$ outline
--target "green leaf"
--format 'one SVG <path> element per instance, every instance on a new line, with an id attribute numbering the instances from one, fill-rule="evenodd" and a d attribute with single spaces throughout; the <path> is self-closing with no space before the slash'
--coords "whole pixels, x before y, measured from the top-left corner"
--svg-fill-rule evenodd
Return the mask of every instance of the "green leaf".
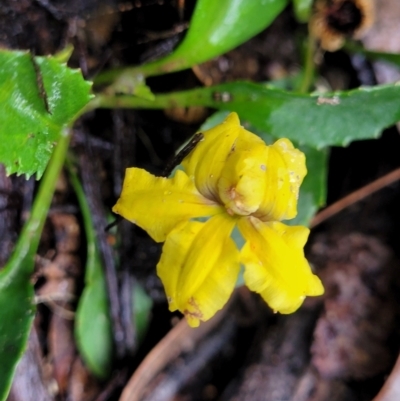
<path id="1" fill-rule="evenodd" d="M 62 134 L 39 188 L 28 220 L 24 226 L 12 255 L 0 274 L 0 401 L 6 400 L 16 365 L 25 349 L 34 314 L 34 307 L 33 298 L 34 292 L 31 277 L 34 266 L 34 260 L 41 234 L 58 177 L 63 164 L 71 134 L 68 128 Z"/>
<path id="2" fill-rule="evenodd" d="M 58 52 L 52 56 L 54 59 L 60 63 L 67 63 L 72 55 L 73 51 L 74 51 L 74 47 L 71 43 L 68 44 Z"/>
<path id="3" fill-rule="evenodd" d="M 109 375 L 111 367 L 113 355 L 113 343 L 109 313 L 109 307 L 105 280 L 101 261 L 96 251 L 97 258 L 89 260 L 86 266 L 85 287 L 79 302 L 75 322 L 75 335 L 79 351 L 88 367 L 97 377 L 104 379 Z"/>
<path id="4" fill-rule="evenodd" d="M 310 16 L 313 2 L 313 0 L 293 0 L 293 4 L 296 17 L 300 22 L 307 22 Z"/>
<path id="5" fill-rule="evenodd" d="M 259 33 L 271 23 L 287 4 L 287 0 L 234 0 L 198 0 L 191 20 L 189 29 L 185 37 L 177 49 L 165 58 L 137 67 L 115 70 L 111 70 L 100 75 L 95 80 L 96 84 L 109 83 L 117 77 L 126 82 L 129 77 L 140 76 L 152 76 L 185 69 L 208 60 L 229 51 Z M 116 83 L 119 88 L 124 85 Z"/>
<path id="6" fill-rule="evenodd" d="M 137 336 L 139 343 L 143 341 L 147 332 L 149 326 L 151 314 L 151 310 L 153 306 L 153 302 L 150 296 L 146 292 L 142 286 L 135 282 L 133 289 L 132 300 L 133 321 L 135 322 Z"/>
<path id="7" fill-rule="evenodd" d="M 81 211 L 85 228 L 87 247 L 87 257 L 85 269 L 85 287 L 81 296 L 76 313 L 75 320 L 75 336 L 78 348 L 85 362 L 90 370 L 98 377 L 104 379 L 109 375 L 111 368 L 113 356 L 113 346 L 112 329 L 109 314 L 109 306 L 105 279 L 100 255 L 98 250 L 95 230 L 92 222 L 91 211 L 81 184 L 75 172 L 72 162 L 68 160 L 67 165 L 71 183 L 77 196 Z"/>
<path id="8" fill-rule="evenodd" d="M 240 118 L 248 121 L 257 128 L 267 132 L 276 137 L 286 137 L 302 145 L 306 145 L 319 149 L 333 145 L 345 146 L 355 140 L 374 138 L 378 137 L 383 129 L 389 127 L 400 120 L 400 85 L 386 85 L 320 95 L 300 95 L 267 88 L 260 85 L 245 82 L 221 85 L 218 87 L 202 89 L 202 94 L 215 97 L 215 92 L 224 93 L 232 100 L 225 102 L 206 101 L 209 106 L 238 112 Z"/>
<path id="9" fill-rule="evenodd" d="M 98 258 L 90 267 L 87 263 L 87 270 L 85 282 L 85 288 L 80 299 L 76 315 L 75 326 L 75 335 L 77 342 L 78 348 L 86 364 L 93 374 L 102 379 L 107 378 L 110 373 L 113 357 L 111 325 L 109 314 L 109 306 L 108 302 L 106 284 L 101 262 Z M 150 314 L 153 303 L 151 299 L 140 285 L 135 282 L 132 295 L 132 310 L 133 318 L 139 342 L 143 341 L 150 321 Z"/>
<path id="10" fill-rule="evenodd" d="M 356 43 L 352 42 L 347 42 L 344 49 L 352 53 L 359 53 L 364 55 L 370 60 L 374 61 L 379 60 L 388 62 L 396 66 L 400 66 L 400 54 L 396 53 L 392 53 L 375 51 L 366 49 L 362 46 Z"/>
<path id="11" fill-rule="evenodd" d="M 113 345 L 112 330 L 109 312 L 109 304 L 106 283 L 101 258 L 97 246 L 97 240 L 88 203 L 81 185 L 70 160 L 67 165 L 71 181 L 78 199 L 84 222 L 87 244 L 87 258 L 85 272 L 85 287 L 79 301 L 75 319 L 75 336 L 78 348 L 86 364 L 93 374 L 102 379 L 108 378 L 111 370 L 113 359 Z M 133 320 L 135 324 L 139 342 L 143 339 L 149 323 L 152 301 L 141 286 L 136 283 L 133 288 L 132 299 Z"/>
<path id="12" fill-rule="evenodd" d="M 78 348 L 86 364 L 93 374 L 100 378 L 104 379 L 108 377 L 112 365 L 113 355 L 111 325 L 109 314 L 109 308 L 106 285 L 102 264 L 96 250 L 96 255 L 94 259 L 91 258 L 86 265 L 85 288 L 80 299 L 76 314 L 75 325 L 75 335 L 77 342 Z M 150 314 L 153 303 L 151 299 L 140 285 L 135 282 L 132 295 L 132 304 L 133 318 L 139 342 L 143 341 L 150 321 Z"/>
<path id="13" fill-rule="evenodd" d="M 2 105 L 2 111 L 0 115 L 0 162 L 5 164 L 8 174 L 14 173 L 30 175 L 35 174 L 40 178 L 60 137 L 61 131 L 75 119 L 91 98 L 89 93 L 91 84 L 85 81 L 79 70 L 72 70 L 51 57 L 37 57 L 33 58 L 26 52 L 0 50 L 0 101 Z"/>
<path id="14" fill-rule="evenodd" d="M 8 271 L 0 275 L 0 359 L 0 400 L 5 400 L 7 396 L 15 370 L 18 361 L 24 352 L 33 320 L 34 316 L 34 293 L 33 286 L 30 282 L 30 277 L 26 272 L 18 274 L 13 271 Z M 32 260 L 32 265 L 28 267 L 33 269 L 33 257 Z"/>
<path id="15" fill-rule="evenodd" d="M 200 132 L 208 130 L 223 122 L 230 112 L 231 111 L 217 111 L 207 118 L 199 128 L 196 132 Z"/>
<path id="16" fill-rule="evenodd" d="M 400 85 L 385 85 L 340 92 L 329 93 L 322 95 L 305 95 L 288 92 L 249 82 L 237 82 L 163 95 L 156 95 L 153 101 L 126 96 L 117 97 L 98 95 L 91 104 L 92 108 L 100 107 L 111 108 L 145 108 L 158 109 L 201 105 L 221 110 L 236 111 L 241 120 L 248 121 L 252 126 L 277 138 L 286 137 L 299 144 L 319 149 L 334 145 L 345 146 L 355 140 L 377 138 L 385 127 L 386 128 L 400 121 Z"/>
<path id="17" fill-rule="evenodd" d="M 267 2 L 263 0 L 241 0 L 237 1 L 227 0 L 199 0 L 197 4 L 186 36 L 178 48 L 170 55 L 165 58 L 154 63 L 163 68 L 160 72 L 180 70 L 205 61 L 227 52 L 259 33 L 269 25 L 283 9 L 288 2 L 284 0 L 271 0 Z"/>

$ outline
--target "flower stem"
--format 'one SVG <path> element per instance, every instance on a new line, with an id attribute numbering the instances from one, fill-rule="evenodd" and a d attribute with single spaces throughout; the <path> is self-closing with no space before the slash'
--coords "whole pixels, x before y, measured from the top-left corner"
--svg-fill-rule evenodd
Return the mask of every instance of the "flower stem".
<path id="1" fill-rule="evenodd" d="M 112 95 L 98 94 L 88 105 L 84 111 L 87 112 L 99 108 L 113 109 L 117 108 L 162 109 L 177 107 L 184 107 L 197 105 L 208 106 L 212 107 L 216 103 L 211 98 L 210 94 L 201 88 L 192 90 L 156 95 L 154 99 L 150 100 L 145 98 L 129 95 Z"/>
<path id="2" fill-rule="evenodd" d="M 306 46 L 305 63 L 304 68 L 304 72 L 300 83 L 297 89 L 297 93 L 308 93 L 312 83 L 314 76 L 314 62 L 315 44 L 316 46 L 315 38 L 309 34 Z"/>

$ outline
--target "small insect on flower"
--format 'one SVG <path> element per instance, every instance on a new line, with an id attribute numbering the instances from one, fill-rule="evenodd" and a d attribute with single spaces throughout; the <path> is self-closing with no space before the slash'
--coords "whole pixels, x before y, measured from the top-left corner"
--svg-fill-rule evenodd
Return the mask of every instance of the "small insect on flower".
<path id="1" fill-rule="evenodd" d="M 324 50 L 335 51 L 342 47 L 347 37 L 358 38 L 372 25 L 374 18 L 374 9 L 372 0 L 318 0 L 315 4 L 313 15 L 310 20 L 310 31 L 313 36 L 320 41 L 320 45 Z"/>
<path id="2" fill-rule="evenodd" d="M 323 293 L 323 287 L 318 277 L 312 273 L 303 251 L 309 232 L 307 228 L 300 226 L 287 226 L 280 221 L 296 217 L 299 188 L 306 173 L 305 156 L 286 139 L 280 139 L 268 147 L 259 137 L 241 127 L 237 113 L 231 113 L 224 122 L 196 137 L 195 142 L 171 177 L 156 177 L 142 169 L 127 168 L 121 196 L 112 210 L 146 230 L 155 241 L 164 243 L 162 255 L 157 267 L 157 273 L 163 283 L 171 311 L 179 310 L 184 314 L 189 324 L 194 327 L 209 319 L 226 304 L 235 287 L 241 268 L 245 284 L 252 290 L 260 294 L 273 310 L 282 313 L 292 313 L 300 307 L 306 296 L 315 296 Z M 232 236 L 233 230 L 240 233 L 241 239 L 237 244 Z"/>

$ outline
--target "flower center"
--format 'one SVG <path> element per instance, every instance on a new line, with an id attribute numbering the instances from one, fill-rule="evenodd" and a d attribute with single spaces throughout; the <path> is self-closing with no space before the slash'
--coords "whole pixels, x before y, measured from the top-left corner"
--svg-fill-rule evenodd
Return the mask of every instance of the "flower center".
<path id="1" fill-rule="evenodd" d="M 247 204 L 246 200 L 244 195 L 237 191 L 235 186 L 231 186 L 227 191 L 227 200 L 224 205 L 229 215 L 233 216 L 235 215 L 246 216 L 256 211 L 257 207 L 253 207 Z"/>

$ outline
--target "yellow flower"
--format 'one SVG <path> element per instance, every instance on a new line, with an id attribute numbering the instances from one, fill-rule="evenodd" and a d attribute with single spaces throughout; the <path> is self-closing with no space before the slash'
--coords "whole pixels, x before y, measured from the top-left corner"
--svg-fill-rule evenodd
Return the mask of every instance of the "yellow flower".
<path id="1" fill-rule="evenodd" d="M 292 313 L 301 305 L 306 296 L 315 296 L 323 293 L 323 287 L 319 279 L 312 273 L 303 251 L 309 232 L 307 228 L 300 226 L 287 226 L 279 221 L 295 217 L 299 187 L 306 173 L 304 154 L 295 148 L 289 140 L 282 138 L 269 147 L 260 138 L 241 127 L 236 113 L 231 113 L 223 123 L 203 133 L 204 138 L 182 162 L 182 170 L 177 170 L 172 178 L 155 177 L 144 170 L 136 168 L 127 168 L 121 196 L 112 210 L 141 227 L 157 242 L 165 241 L 161 258 L 157 266 L 157 272 L 164 285 L 171 311 L 180 310 L 185 316 L 190 326 L 197 327 L 201 321 L 209 320 L 227 302 L 234 289 L 242 265 L 245 284 L 253 291 L 259 293 L 272 309 L 281 313 Z M 239 249 L 231 236 L 235 226 L 243 237 L 244 245 Z"/>

